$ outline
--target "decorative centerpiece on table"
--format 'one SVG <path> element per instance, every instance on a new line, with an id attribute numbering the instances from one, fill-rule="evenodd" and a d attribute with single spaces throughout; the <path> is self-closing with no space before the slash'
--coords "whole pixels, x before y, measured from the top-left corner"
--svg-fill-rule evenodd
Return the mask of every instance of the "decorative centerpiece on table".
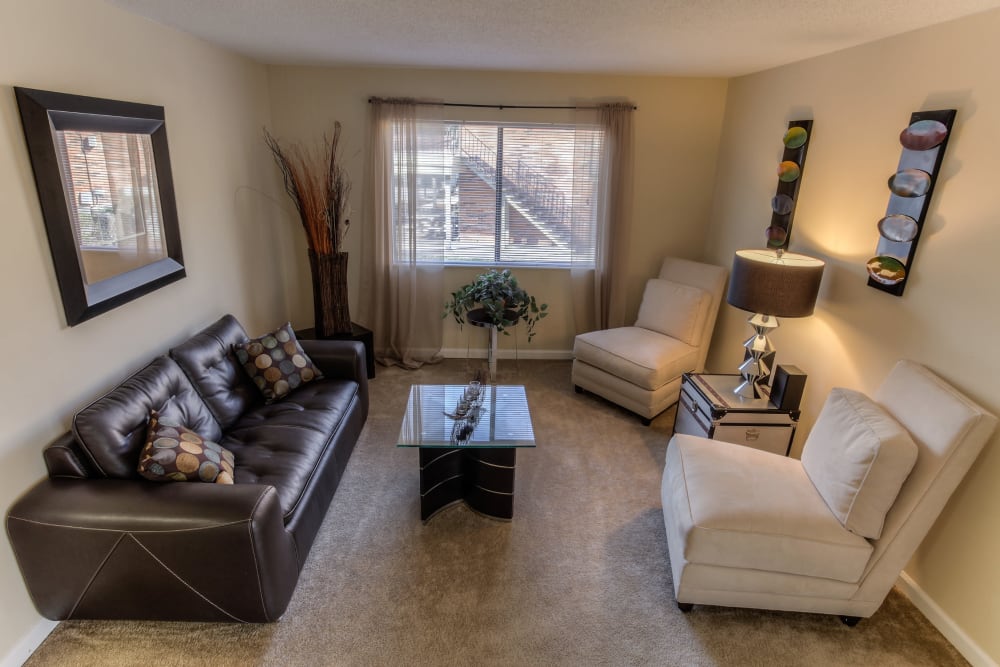
<path id="1" fill-rule="evenodd" d="M 343 250 L 345 237 L 350 225 L 348 200 L 351 190 L 351 180 L 341 164 L 342 159 L 338 149 L 342 128 L 340 122 L 335 122 L 332 136 L 325 136 L 320 150 L 305 149 L 298 145 L 285 148 L 265 128 L 264 139 L 283 175 L 285 190 L 296 206 L 306 236 L 313 286 L 315 329 L 318 339 L 351 333 L 352 328 L 348 302 L 347 273 L 348 253 Z"/>
<path id="2" fill-rule="evenodd" d="M 523 321 L 526 325 L 528 343 L 535 334 L 534 328 L 538 321 L 547 316 L 547 304 L 537 304 L 536 299 L 519 286 L 516 278 L 509 269 L 499 270 L 491 269 L 476 277 L 473 282 L 463 286 L 453 293 L 450 301 L 446 303 L 443 318 L 451 315 L 460 326 L 468 322 L 481 326 L 493 326 L 499 334 L 510 335 L 508 329 Z"/>
<path id="3" fill-rule="evenodd" d="M 452 441 L 458 444 L 467 444 L 478 423 L 483 404 L 484 392 L 480 381 L 476 379 L 469 383 L 455 407 L 452 413 L 445 412 L 444 414 L 454 421 L 451 436 Z"/>

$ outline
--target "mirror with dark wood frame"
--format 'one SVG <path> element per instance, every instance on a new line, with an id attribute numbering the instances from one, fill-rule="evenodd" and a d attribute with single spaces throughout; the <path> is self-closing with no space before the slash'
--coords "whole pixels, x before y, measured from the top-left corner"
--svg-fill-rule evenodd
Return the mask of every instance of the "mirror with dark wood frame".
<path id="1" fill-rule="evenodd" d="M 163 107 L 15 87 L 15 91 L 67 322 L 70 327 L 185 277 L 168 149 Z"/>

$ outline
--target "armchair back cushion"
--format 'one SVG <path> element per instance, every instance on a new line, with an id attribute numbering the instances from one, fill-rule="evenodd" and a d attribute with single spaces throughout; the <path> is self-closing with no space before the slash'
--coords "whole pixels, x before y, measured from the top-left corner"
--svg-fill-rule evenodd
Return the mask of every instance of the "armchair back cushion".
<path id="1" fill-rule="evenodd" d="M 725 268 L 684 259 L 668 257 L 662 263 L 658 278 L 702 289 L 710 295 L 707 318 L 702 330 L 700 339 L 693 345 L 698 348 L 698 358 L 693 370 L 700 372 L 704 367 L 726 283 L 728 273 Z"/>
<path id="2" fill-rule="evenodd" d="M 144 445 L 150 411 L 155 410 L 166 419 L 184 425 L 209 440 L 218 441 L 222 434 L 219 424 L 178 365 L 168 357 L 162 355 L 107 394 L 79 412 L 73 420 L 73 431 L 90 462 L 101 475 L 112 478 L 129 479 L 138 478 L 137 466 L 141 449 Z"/>
<path id="3" fill-rule="evenodd" d="M 654 331 L 678 339 L 691 346 L 697 346 L 701 338 L 708 315 L 711 297 L 705 290 L 663 279 L 650 279 L 646 285 L 635 326 Z"/>
<path id="4" fill-rule="evenodd" d="M 887 412 L 864 394 L 849 389 L 833 388 L 805 444 L 801 459 L 804 470 L 829 508 L 845 528 L 862 537 L 877 539 L 881 536 L 884 520 L 917 458 L 917 447 L 906 430 Z"/>

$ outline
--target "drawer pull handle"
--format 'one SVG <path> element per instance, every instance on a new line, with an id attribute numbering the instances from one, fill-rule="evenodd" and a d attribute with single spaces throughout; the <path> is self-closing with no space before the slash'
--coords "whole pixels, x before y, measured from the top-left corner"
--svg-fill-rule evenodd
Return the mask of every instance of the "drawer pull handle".
<path id="1" fill-rule="evenodd" d="M 745 438 L 747 442 L 754 442 L 758 440 L 760 435 L 759 429 L 755 428 L 748 428 L 745 433 Z"/>

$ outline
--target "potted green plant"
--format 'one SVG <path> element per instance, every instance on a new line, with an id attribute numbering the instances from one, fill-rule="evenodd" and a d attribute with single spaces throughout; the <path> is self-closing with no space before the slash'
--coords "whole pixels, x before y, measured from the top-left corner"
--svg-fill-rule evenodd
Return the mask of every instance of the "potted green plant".
<path id="1" fill-rule="evenodd" d="M 510 335 L 508 329 L 523 321 L 526 325 L 528 343 L 535 334 L 534 329 L 537 322 L 547 316 L 547 304 L 537 304 L 536 299 L 519 286 L 516 278 L 509 269 L 500 270 L 491 269 L 479 275 L 470 283 L 461 287 L 451 295 L 451 300 L 445 304 L 444 318 L 451 315 L 460 326 L 468 321 L 477 325 L 494 326 L 499 334 Z"/>

